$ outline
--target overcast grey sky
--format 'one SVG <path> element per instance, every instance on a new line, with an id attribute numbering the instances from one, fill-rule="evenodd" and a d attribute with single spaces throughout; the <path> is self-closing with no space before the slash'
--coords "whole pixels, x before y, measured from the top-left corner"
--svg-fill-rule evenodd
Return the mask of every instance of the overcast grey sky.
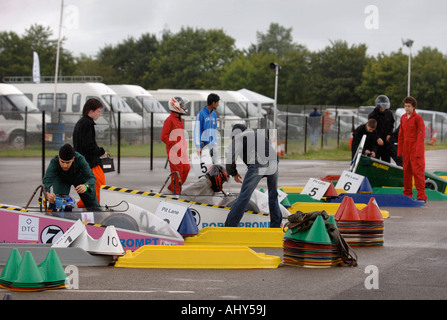
<path id="1" fill-rule="evenodd" d="M 303 45 L 313 51 L 321 50 L 330 44 L 330 40 L 346 40 L 350 45 L 364 43 L 368 46 L 368 54 L 375 55 L 380 52 L 390 53 L 402 48 L 401 38 L 409 38 L 414 40 L 413 50 L 414 54 L 424 46 L 436 48 L 447 55 L 447 0 L 441 0 L 244 0 L 64 0 L 64 21 L 66 26 L 62 30 L 62 36 L 66 38 L 65 47 L 75 55 L 82 53 L 93 56 L 106 45 L 116 45 L 131 36 L 137 39 L 144 33 L 156 34 L 159 38 L 164 28 L 176 33 L 183 27 L 223 29 L 226 34 L 234 38 L 238 48 L 244 49 L 256 42 L 256 31 L 265 33 L 272 22 L 277 23 L 286 28 L 292 28 L 293 41 Z M 21 35 L 34 23 L 50 26 L 56 40 L 58 33 L 62 0 L 0 0 L 0 31 L 13 31 Z M 404 47 L 403 52 L 408 54 L 408 49 Z"/>

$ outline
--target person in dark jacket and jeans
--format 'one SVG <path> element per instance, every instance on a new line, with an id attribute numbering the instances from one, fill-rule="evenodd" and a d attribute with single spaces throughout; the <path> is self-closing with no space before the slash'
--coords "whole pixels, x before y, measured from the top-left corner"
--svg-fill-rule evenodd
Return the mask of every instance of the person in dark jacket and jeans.
<path id="1" fill-rule="evenodd" d="M 73 141 L 75 150 L 84 156 L 96 178 L 96 182 L 95 186 L 97 201 L 100 202 L 100 191 L 101 185 L 105 185 L 105 176 L 100 164 L 100 157 L 106 156 L 107 154 L 103 148 L 98 146 L 96 140 L 95 125 L 96 125 L 95 121 L 100 117 L 103 106 L 100 100 L 92 98 L 86 102 L 83 108 L 83 115 L 80 120 L 76 123 L 73 133 Z M 77 204 L 79 207 L 83 207 L 82 198 Z"/>
<path id="2" fill-rule="evenodd" d="M 232 130 L 232 142 L 227 150 L 225 158 L 227 162 L 226 167 L 227 173 L 233 177 L 235 181 L 242 184 L 239 196 L 232 206 L 225 222 L 225 227 L 238 227 L 252 195 L 260 180 L 265 177 L 267 178 L 269 211 L 270 217 L 270 228 L 276 228 L 281 227 L 282 215 L 278 199 L 278 157 L 276 151 L 272 148 L 268 139 L 263 135 L 248 129 L 244 125 L 235 124 Z M 243 181 L 236 168 L 236 161 L 239 156 L 247 166 L 248 169 Z"/>

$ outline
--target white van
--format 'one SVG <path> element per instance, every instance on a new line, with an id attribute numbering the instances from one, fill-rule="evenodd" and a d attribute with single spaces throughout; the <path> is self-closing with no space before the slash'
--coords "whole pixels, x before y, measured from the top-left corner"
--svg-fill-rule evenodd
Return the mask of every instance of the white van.
<path id="1" fill-rule="evenodd" d="M 143 88 L 141 86 L 133 85 L 124 84 L 120 85 L 109 85 L 109 87 L 117 93 L 130 107 L 136 114 L 142 115 L 144 122 L 144 127 L 150 128 L 151 120 L 151 113 L 153 113 L 153 120 L 155 136 L 159 136 L 165 120 L 169 116 L 169 112 L 162 106 L 158 100 Z"/>
<path id="2" fill-rule="evenodd" d="M 221 100 L 217 109 L 216 112 L 218 119 L 218 128 L 223 128 L 230 129 L 235 123 L 244 124 L 246 122 L 236 115 L 234 113 L 227 105 L 227 103 L 222 96 L 219 95 L 220 90 L 197 90 L 175 89 L 160 89 L 156 90 L 148 90 L 148 92 L 158 100 L 165 108 L 168 112 L 168 100 L 175 96 L 179 96 L 189 101 L 187 107 L 189 112 L 182 117 L 185 121 L 185 128 L 188 132 L 192 132 L 197 115 L 207 103 L 207 98 L 210 93 L 215 93 L 220 96 Z"/>
<path id="3" fill-rule="evenodd" d="M 264 117 L 261 111 L 245 96 L 241 93 L 236 91 L 231 91 L 217 90 L 212 93 L 216 93 L 220 98 L 225 107 L 230 109 L 234 114 L 242 119 L 245 119 L 246 126 L 253 129 L 257 129 L 262 127 L 261 121 Z"/>
<path id="4" fill-rule="evenodd" d="M 23 148 L 25 145 L 25 132 L 27 141 L 37 141 L 41 138 L 42 130 L 42 114 L 31 100 L 30 100 L 19 90 L 15 86 L 8 84 L 0 83 L 0 130 L 3 130 L 9 136 L 9 144 L 15 148 Z M 44 121 L 49 121 L 49 117 L 47 116 Z"/>
<path id="5" fill-rule="evenodd" d="M 426 138 L 431 139 L 436 130 L 437 132 L 437 141 L 447 141 L 447 113 L 444 112 L 428 110 L 416 108 L 416 112 L 423 118 L 425 124 L 426 130 Z M 397 108 L 396 111 L 396 127 L 399 126 L 402 115 L 406 113 L 404 108 Z"/>
<path id="6" fill-rule="evenodd" d="M 259 109 L 260 113 L 264 115 L 267 114 L 267 110 L 275 108 L 274 107 L 275 100 L 269 97 L 262 95 L 258 93 L 244 88 L 237 91 L 239 93 L 243 95 L 250 101 Z"/>
<path id="7" fill-rule="evenodd" d="M 120 110 L 121 124 L 121 135 L 124 140 L 131 141 L 138 140 L 142 136 L 143 120 L 141 116 L 133 112 L 131 108 L 110 88 L 102 83 L 87 82 L 73 83 L 66 83 L 62 82 L 57 84 L 56 105 L 56 112 L 53 116 L 53 122 L 60 122 L 65 123 L 66 138 L 70 139 L 73 128 L 77 121 L 82 115 L 82 109 L 86 101 L 91 98 L 96 98 L 100 100 L 104 106 L 102 112 L 103 116 L 98 119 L 96 129 L 98 133 L 98 140 L 106 139 L 110 127 L 114 129 L 118 128 L 118 118 L 117 114 Z M 15 86 L 31 99 L 40 110 L 44 110 L 50 113 L 53 107 L 54 87 L 54 83 L 14 83 Z M 115 140 L 115 130 L 113 130 L 110 140 Z"/>

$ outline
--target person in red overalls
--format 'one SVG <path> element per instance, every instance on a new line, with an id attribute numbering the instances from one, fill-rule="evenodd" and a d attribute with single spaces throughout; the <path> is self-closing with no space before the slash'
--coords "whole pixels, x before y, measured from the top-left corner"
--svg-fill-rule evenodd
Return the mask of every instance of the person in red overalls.
<path id="1" fill-rule="evenodd" d="M 407 114 L 402 114 L 400 129 L 398 137 L 398 147 L 397 156 L 403 156 L 403 169 L 404 187 L 403 194 L 412 198 L 413 194 L 412 188 L 413 186 L 413 176 L 417 194 L 417 199 L 426 202 L 427 196 L 425 193 L 425 148 L 424 144 L 425 134 L 425 125 L 422 118 L 415 110 L 417 107 L 417 102 L 415 98 L 408 96 L 403 101 L 403 105 Z"/>
<path id="2" fill-rule="evenodd" d="M 187 149 L 188 144 L 185 138 L 183 120 L 181 117 L 182 114 L 186 114 L 187 110 L 185 106 L 186 103 L 184 99 L 180 97 L 172 97 L 168 104 L 171 112 L 170 116 L 165 120 L 161 135 L 161 139 L 166 145 L 166 149 L 171 172 L 171 182 L 168 188 L 173 194 L 181 194 L 182 186 L 185 182 L 189 173 L 190 169 L 189 159 Z M 179 175 L 173 173 L 177 171 Z"/>

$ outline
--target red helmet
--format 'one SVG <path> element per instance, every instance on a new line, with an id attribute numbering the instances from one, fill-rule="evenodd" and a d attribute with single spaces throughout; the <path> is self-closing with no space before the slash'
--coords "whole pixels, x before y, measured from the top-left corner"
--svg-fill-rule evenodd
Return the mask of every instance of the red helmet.
<path id="1" fill-rule="evenodd" d="M 224 167 L 220 165 L 213 165 L 208 171 L 205 176 L 210 180 L 211 184 L 211 188 L 212 188 L 214 192 L 218 192 L 222 191 L 223 183 L 227 181 L 228 181 L 228 175 Z"/>

